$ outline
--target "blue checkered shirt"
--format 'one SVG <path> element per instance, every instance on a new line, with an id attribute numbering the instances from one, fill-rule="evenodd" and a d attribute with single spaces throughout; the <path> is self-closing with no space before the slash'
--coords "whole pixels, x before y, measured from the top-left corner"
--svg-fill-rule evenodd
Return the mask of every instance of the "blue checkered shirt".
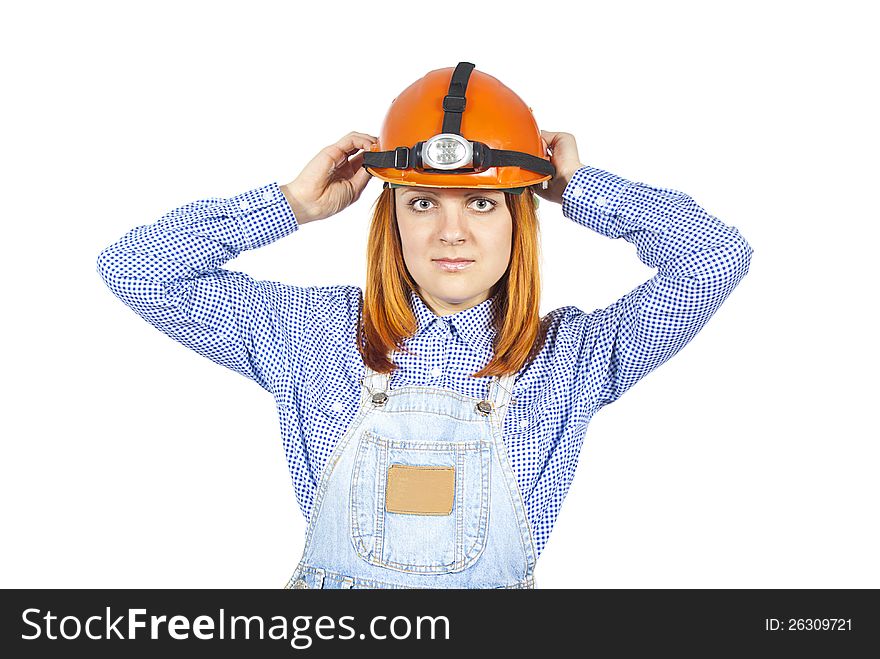
<path id="1" fill-rule="evenodd" d="M 303 286 L 260 280 L 220 266 L 247 250 L 262 247 L 298 230 L 295 216 L 276 182 L 231 197 L 200 199 L 169 212 L 152 224 L 135 227 L 100 253 L 96 266 L 107 287 L 129 307 L 168 336 L 210 359 L 255 381 L 275 397 L 283 446 L 299 505 L 308 521 L 324 464 L 356 413 L 364 365 L 354 343 L 361 288 L 349 285 Z M 569 305 L 550 312 L 546 344 L 536 358 L 518 373 L 502 433 L 525 503 L 539 556 L 548 539 L 574 475 L 584 435 L 592 416 L 677 352 L 697 334 L 749 270 L 752 248 L 736 229 L 711 216 L 684 193 L 628 180 L 586 165 L 577 171 L 563 192 L 563 216 L 610 238 L 623 238 L 635 245 L 639 259 L 658 273 L 606 308 L 587 312 Z M 484 397 L 491 379 L 469 377 L 488 362 L 492 354 L 494 298 L 450 316 L 437 317 L 415 293 L 410 299 L 419 327 L 406 344 L 413 354 L 393 353 L 398 367 L 389 380 L 392 389 L 409 385 L 444 387 L 472 397 Z"/>

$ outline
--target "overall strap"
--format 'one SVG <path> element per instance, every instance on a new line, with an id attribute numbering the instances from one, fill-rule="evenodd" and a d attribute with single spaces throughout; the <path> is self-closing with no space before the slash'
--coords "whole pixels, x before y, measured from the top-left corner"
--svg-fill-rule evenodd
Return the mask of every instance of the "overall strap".
<path id="1" fill-rule="evenodd" d="M 496 408 L 502 416 L 512 397 L 513 386 L 517 373 L 506 374 L 506 375 L 493 377 L 490 387 L 489 398 L 495 408 Z"/>
<path id="2" fill-rule="evenodd" d="M 479 405 L 477 410 L 487 414 L 493 409 L 497 410 L 499 417 L 502 419 L 511 400 L 514 383 L 517 374 L 512 373 L 501 376 L 495 376 L 491 379 L 486 396 L 482 405 L 487 402 L 492 404 L 484 408 Z M 370 396 L 389 391 L 390 373 L 379 373 L 364 364 L 364 374 L 361 381 Z M 381 397 L 387 399 L 387 396 Z"/>
<path id="3" fill-rule="evenodd" d="M 370 394 L 381 392 L 387 392 L 389 388 L 390 373 L 379 373 L 372 369 L 366 364 L 364 364 L 365 371 L 361 381 L 363 386 L 367 388 Z"/>

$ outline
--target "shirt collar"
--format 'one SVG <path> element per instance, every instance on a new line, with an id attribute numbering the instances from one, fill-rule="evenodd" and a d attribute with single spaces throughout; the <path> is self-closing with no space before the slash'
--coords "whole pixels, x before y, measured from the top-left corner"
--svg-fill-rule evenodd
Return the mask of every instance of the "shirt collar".
<path id="1" fill-rule="evenodd" d="M 496 333 L 494 323 L 496 312 L 496 295 L 470 308 L 451 315 L 441 317 L 436 315 L 424 302 L 417 292 L 410 290 L 410 301 L 418 326 L 414 337 L 430 330 L 437 323 L 449 323 L 450 328 L 467 343 L 477 348 L 484 349 L 491 345 Z"/>

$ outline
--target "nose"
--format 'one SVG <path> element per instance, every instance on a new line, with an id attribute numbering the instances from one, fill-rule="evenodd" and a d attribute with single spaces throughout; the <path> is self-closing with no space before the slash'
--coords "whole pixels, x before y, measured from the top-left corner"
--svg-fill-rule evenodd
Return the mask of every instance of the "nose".
<path id="1" fill-rule="evenodd" d="M 460 209 L 456 208 L 445 207 L 441 212 L 441 220 L 439 233 L 441 241 L 450 244 L 458 244 L 464 241 L 466 237 L 466 226 L 463 214 Z"/>

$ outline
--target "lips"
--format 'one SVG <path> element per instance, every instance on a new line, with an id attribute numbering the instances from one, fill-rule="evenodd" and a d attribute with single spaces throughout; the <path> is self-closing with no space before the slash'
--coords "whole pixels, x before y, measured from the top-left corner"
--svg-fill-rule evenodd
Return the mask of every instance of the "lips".
<path id="1" fill-rule="evenodd" d="M 436 259 L 432 261 L 441 271 L 448 272 L 458 272 L 467 269 L 473 264 L 474 260 L 462 259 Z"/>

